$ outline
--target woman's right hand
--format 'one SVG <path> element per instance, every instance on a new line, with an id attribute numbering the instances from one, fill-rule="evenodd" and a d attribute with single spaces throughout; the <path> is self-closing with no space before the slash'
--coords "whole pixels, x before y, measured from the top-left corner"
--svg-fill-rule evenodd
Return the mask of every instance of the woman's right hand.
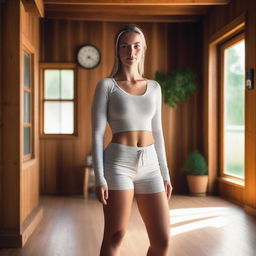
<path id="1" fill-rule="evenodd" d="M 100 185 L 102 186 L 97 186 L 96 189 L 96 195 L 98 200 L 105 205 L 107 205 L 108 193 L 108 186 L 106 185 Z"/>

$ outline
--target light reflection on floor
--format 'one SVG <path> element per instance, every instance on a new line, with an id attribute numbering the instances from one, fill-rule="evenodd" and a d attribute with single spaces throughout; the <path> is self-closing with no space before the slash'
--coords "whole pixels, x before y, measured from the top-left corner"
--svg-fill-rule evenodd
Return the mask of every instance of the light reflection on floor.
<path id="1" fill-rule="evenodd" d="M 172 227 L 170 229 L 170 235 L 173 236 L 190 231 L 207 227 L 211 227 L 218 228 L 222 227 L 230 223 L 229 214 L 228 216 L 229 210 L 227 207 L 202 207 L 200 208 L 188 208 L 174 209 L 170 210 L 170 222 Z"/>

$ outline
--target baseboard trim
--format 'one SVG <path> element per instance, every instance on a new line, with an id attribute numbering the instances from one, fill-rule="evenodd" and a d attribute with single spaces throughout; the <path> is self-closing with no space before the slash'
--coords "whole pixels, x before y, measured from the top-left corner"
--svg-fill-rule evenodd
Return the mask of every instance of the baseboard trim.
<path id="1" fill-rule="evenodd" d="M 22 226 L 21 231 L 22 229 L 22 247 L 23 247 L 28 239 L 31 235 L 35 229 L 39 224 L 43 217 L 43 208 L 40 206 L 38 207 L 32 211 L 32 212 L 26 219 L 23 223 Z"/>
<path id="2" fill-rule="evenodd" d="M 0 231 L 0 248 L 22 248 L 35 229 L 39 224 L 42 219 L 43 215 L 43 208 L 40 206 L 35 208 L 27 218 L 26 218 L 21 226 L 21 235 L 18 230 L 16 231 Z"/>
<path id="3" fill-rule="evenodd" d="M 244 205 L 244 210 L 248 213 L 252 215 L 256 216 L 256 208 L 254 208 L 248 205 Z"/>
<path id="4" fill-rule="evenodd" d="M 1 232 L 0 235 L 0 248 L 21 248 L 22 246 L 22 238 L 20 234 L 9 232 Z"/>

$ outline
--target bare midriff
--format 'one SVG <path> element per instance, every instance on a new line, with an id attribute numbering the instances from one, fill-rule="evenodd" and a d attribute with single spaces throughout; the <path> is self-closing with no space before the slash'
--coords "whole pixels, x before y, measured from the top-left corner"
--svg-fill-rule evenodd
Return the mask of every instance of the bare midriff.
<path id="1" fill-rule="evenodd" d="M 122 144 L 130 146 L 136 146 L 141 147 L 148 146 L 154 143 L 154 140 L 153 135 L 151 131 L 141 131 L 137 130 L 139 131 L 130 131 L 120 132 L 113 134 L 113 136 L 111 142 Z"/>

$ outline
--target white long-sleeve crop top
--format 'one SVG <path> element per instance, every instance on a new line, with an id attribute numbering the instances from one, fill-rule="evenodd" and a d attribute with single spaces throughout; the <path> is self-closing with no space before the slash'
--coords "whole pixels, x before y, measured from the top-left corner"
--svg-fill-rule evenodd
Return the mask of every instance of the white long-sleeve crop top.
<path id="1" fill-rule="evenodd" d="M 113 78 L 103 78 L 98 82 L 94 92 L 91 110 L 92 132 L 92 145 L 93 167 L 95 175 L 95 182 L 96 186 L 108 184 L 107 183 L 104 177 L 103 153 L 104 147 L 104 135 L 107 121 L 109 124 L 113 134 L 119 132 L 124 131 L 143 130 L 152 131 L 154 140 L 154 144 L 158 159 L 163 180 L 170 180 L 169 172 L 167 164 L 163 134 L 162 129 L 162 119 L 161 115 L 162 101 L 161 86 L 154 80 L 147 79 L 147 88 L 145 93 L 141 95 L 134 95 L 127 92 L 120 87 Z"/>

